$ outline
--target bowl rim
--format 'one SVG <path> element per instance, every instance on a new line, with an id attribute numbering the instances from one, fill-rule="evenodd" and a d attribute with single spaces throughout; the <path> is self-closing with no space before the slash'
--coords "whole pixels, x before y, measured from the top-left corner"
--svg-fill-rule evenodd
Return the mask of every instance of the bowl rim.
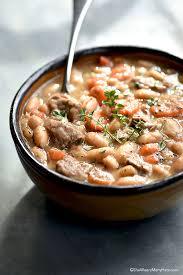
<path id="1" fill-rule="evenodd" d="M 11 105 L 9 119 L 10 129 L 13 140 L 18 153 L 20 154 L 24 161 L 39 173 L 45 175 L 49 178 L 52 177 L 52 184 L 57 183 L 73 190 L 73 191 L 86 192 L 90 194 L 93 193 L 96 195 L 99 194 L 105 194 L 110 196 L 117 195 L 116 196 L 137 194 L 149 192 L 164 188 L 176 183 L 183 179 L 183 172 L 178 173 L 174 175 L 159 181 L 155 181 L 144 185 L 116 186 L 108 186 L 88 183 L 87 181 L 80 181 L 67 177 L 52 170 L 46 167 L 33 157 L 26 144 L 22 136 L 19 125 L 18 116 L 18 112 L 20 103 L 25 95 L 32 86 L 40 77 L 49 72 L 61 68 L 64 64 L 68 55 L 62 55 L 64 56 L 55 59 L 49 62 L 38 69 L 26 79 L 19 89 L 15 95 Z M 182 66 L 183 68 L 183 60 L 180 58 L 174 55 L 161 50 L 145 47 L 136 46 L 110 45 L 106 45 L 108 46 L 95 47 L 83 49 L 75 52 L 75 61 L 81 57 L 86 55 L 105 54 L 115 52 L 122 52 L 125 54 L 143 54 L 143 53 L 159 57 L 163 57 Z"/>

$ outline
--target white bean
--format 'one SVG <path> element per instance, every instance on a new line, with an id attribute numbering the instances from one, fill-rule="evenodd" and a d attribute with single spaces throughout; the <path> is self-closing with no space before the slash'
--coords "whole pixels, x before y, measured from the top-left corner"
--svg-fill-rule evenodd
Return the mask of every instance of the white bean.
<path id="1" fill-rule="evenodd" d="M 168 167 L 166 167 L 166 168 L 160 165 L 153 165 L 153 173 L 155 177 L 160 178 L 168 177 L 170 174 L 168 170 Z"/>
<path id="2" fill-rule="evenodd" d="M 35 128 L 33 134 L 34 141 L 37 146 L 43 148 L 47 146 L 49 141 L 49 137 L 46 129 L 44 128 L 46 127 L 40 126 L 39 126 Z"/>
<path id="3" fill-rule="evenodd" d="M 162 139 L 162 134 L 159 132 L 148 132 L 150 133 L 146 133 L 142 135 L 138 138 L 138 143 L 141 144 L 156 143 L 160 142 Z"/>
<path id="4" fill-rule="evenodd" d="M 179 155 L 183 154 L 183 142 L 170 142 L 172 143 L 166 145 L 174 152 L 174 153 Z"/>
<path id="5" fill-rule="evenodd" d="M 160 94 L 157 92 L 155 92 L 150 89 L 139 89 L 134 92 L 135 98 L 140 99 L 147 99 L 159 97 Z"/>
<path id="6" fill-rule="evenodd" d="M 117 169 L 119 167 L 119 163 L 117 161 L 114 156 L 109 155 L 103 159 L 103 162 L 106 167 L 110 169 Z"/>
<path id="7" fill-rule="evenodd" d="M 164 80 L 165 76 L 165 74 L 157 71 L 155 70 L 151 70 L 148 72 L 148 76 L 150 76 L 157 80 L 162 81 Z"/>
<path id="8" fill-rule="evenodd" d="M 106 156 L 110 155 L 114 155 L 115 153 L 114 149 L 109 147 L 101 147 L 103 148 L 93 149 L 87 152 L 87 159 L 92 162 L 96 161 L 98 162 L 102 162 L 102 161 Z"/>
<path id="9" fill-rule="evenodd" d="M 83 83 L 83 79 L 82 72 L 79 70 L 74 68 L 73 70 L 72 68 L 71 79 L 71 83 L 75 85 L 79 85 Z"/>
<path id="10" fill-rule="evenodd" d="M 134 185 L 141 185 L 145 183 L 146 182 L 146 178 L 138 175 L 134 175 L 136 176 L 132 176 L 122 177 L 114 183 L 117 185 L 125 186 Z"/>
<path id="11" fill-rule="evenodd" d="M 30 139 L 33 137 L 33 133 L 32 129 L 29 128 L 29 127 L 25 127 L 27 128 L 22 129 L 23 134 L 25 138 Z"/>
<path id="12" fill-rule="evenodd" d="M 32 99 L 31 97 L 25 107 L 25 114 L 26 112 L 29 113 L 33 110 L 34 110 L 38 108 L 40 104 L 40 99 L 37 97 L 32 97 Z"/>
<path id="13" fill-rule="evenodd" d="M 107 147 L 109 144 L 109 140 L 102 135 L 98 133 L 94 132 L 88 132 L 85 137 L 86 142 L 89 143 L 89 144 L 99 148 L 102 147 Z"/>
<path id="14" fill-rule="evenodd" d="M 181 154 L 180 157 L 177 158 L 172 165 L 171 170 L 172 173 L 177 173 L 183 171 L 183 154 Z"/>
<path id="15" fill-rule="evenodd" d="M 44 164 L 46 164 L 47 160 L 47 156 L 46 152 L 42 149 L 38 147 L 34 146 L 31 150 L 37 160 Z"/>
<path id="16" fill-rule="evenodd" d="M 122 177 L 133 176 L 137 174 L 137 170 L 131 165 L 127 165 L 123 167 L 118 170 L 119 177 L 120 176 Z"/>
<path id="17" fill-rule="evenodd" d="M 33 129 L 42 124 L 43 122 L 43 120 L 39 117 L 35 115 L 34 115 L 30 116 L 30 117 L 28 121 L 28 124 L 31 129 Z"/>

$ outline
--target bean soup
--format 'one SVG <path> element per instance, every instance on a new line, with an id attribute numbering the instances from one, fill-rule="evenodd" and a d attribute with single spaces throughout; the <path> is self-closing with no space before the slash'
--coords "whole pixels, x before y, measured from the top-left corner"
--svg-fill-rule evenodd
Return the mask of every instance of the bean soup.
<path id="1" fill-rule="evenodd" d="M 27 145 L 31 152 L 38 161 L 49 168 L 68 177 L 94 184 L 123 186 L 147 184 L 170 176 L 183 170 L 183 86 L 181 82 L 183 77 L 178 71 L 161 63 L 135 57 L 118 55 L 104 56 L 96 55 L 83 58 L 75 63 L 72 70 L 70 89 L 70 94 L 64 94 L 60 92 L 63 73 L 42 86 L 31 97 L 25 105 L 20 121 L 21 131 Z"/>

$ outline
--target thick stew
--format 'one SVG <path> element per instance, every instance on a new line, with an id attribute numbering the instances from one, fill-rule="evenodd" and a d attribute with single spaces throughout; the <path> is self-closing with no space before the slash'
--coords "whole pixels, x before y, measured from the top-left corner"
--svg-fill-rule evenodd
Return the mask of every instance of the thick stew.
<path id="1" fill-rule="evenodd" d="M 61 74 L 42 86 L 27 102 L 20 120 L 21 131 L 28 147 L 36 159 L 49 168 L 68 177 L 101 185 L 115 185 L 122 186 L 147 184 L 150 182 L 168 177 L 183 170 L 183 94 L 182 75 L 177 70 L 158 62 L 154 62 L 150 60 L 119 55 L 103 56 L 97 55 L 83 58 L 75 63 L 72 72 L 70 90 L 70 94 L 62 94 L 60 90 Z"/>

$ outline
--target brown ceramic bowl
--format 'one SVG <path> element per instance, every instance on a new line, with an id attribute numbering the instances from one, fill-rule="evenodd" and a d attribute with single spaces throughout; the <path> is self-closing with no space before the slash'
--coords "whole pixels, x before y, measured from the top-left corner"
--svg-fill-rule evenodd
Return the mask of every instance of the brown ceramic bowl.
<path id="1" fill-rule="evenodd" d="M 100 220 L 120 221 L 121 220 L 135 220 L 142 219 L 153 216 L 170 207 L 183 197 L 183 172 L 160 181 L 142 186 L 111 186 L 113 187 L 95 185 L 78 181 L 64 176 L 46 168 L 34 158 L 28 149 L 23 139 L 20 131 L 19 120 L 26 101 L 42 84 L 52 78 L 59 73 L 60 69 L 64 66 L 67 56 L 53 61 L 38 70 L 31 76 L 27 79 L 16 94 L 11 107 L 10 116 L 10 128 L 17 152 L 24 168 L 29 176 L 42 192 L 44 192 L 47 196 L 73 212 L 95 219 Z M 157 50 L 139 47 L 121 46 L 107 46 L 78 51 L 75 55 L 76 60 L 82 56 L 88 55 L 118 53 L 127 54 L 139 57 L 144 57 L 168 64 L 179 71 L 183 71 L 183 60 L 170 54 Z"/>

